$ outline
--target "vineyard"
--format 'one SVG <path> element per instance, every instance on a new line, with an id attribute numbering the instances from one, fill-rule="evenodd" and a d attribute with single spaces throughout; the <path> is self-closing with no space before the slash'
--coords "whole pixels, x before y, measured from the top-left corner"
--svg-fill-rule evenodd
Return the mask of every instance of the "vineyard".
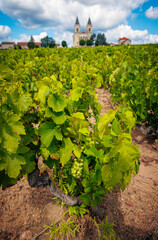
<path id="1" fill-rule="evenodd" d="M 20 179 L 26 175 L 31 188 L 44 187 L 61 201 L 68 206 L 69 213 L 84 216 L 90 209 L 94 209 L 102 202 L 103 196 L 119 187 L 123 192 L 131 180 L 132 175 L 139 172 L 140 158 L 139 147 L 132 143 L 132 130 L 137 125 L 145 124 L 156 133 L 156 129 L 158 118 L 158 49 L 157 45 L 146 45 L 142 46 L 93 47 L 62 49 L 39 48 L 32 50 L 13 50 L 0 52 L 0 131 L 0 183 L 3 189 L 15 184 Z M 111 109 L 106 113 L 101 114 L 102 105 L 98 102 L 98 89 L 104 89 L 111 94 Z M 39 165 L 39 158 L 41 159 L 47 170 L 42 171 Z"/>

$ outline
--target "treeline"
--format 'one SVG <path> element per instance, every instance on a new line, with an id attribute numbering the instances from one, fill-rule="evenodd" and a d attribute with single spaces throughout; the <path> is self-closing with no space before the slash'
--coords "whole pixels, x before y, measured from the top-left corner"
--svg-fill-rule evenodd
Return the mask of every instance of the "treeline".
<path id="1" fill-rule="evenodd" d="M 81 39 L 79 43 L 80 46 L 104 46 L 108 45 L 106 39 L 105 34 L 98 33 L 96 36 L 96 34 L 92 34 L 91 38 L 87 40 Z M 53 48 L 57 45 L 55 41 L 52 37 L 47 36 L 41 39 L 41 47 L 46 47 Z M 31 36 L 30 40 L 27 45 L 29 49 L 38 48 L 39 46 L 35 44 L 35 42 L 33 36 Z M 61 43 L 61 46 L 64 48 L 68 46 L 66 41 L 64 39 Z"/>
<path id="2" fill-rule="evenodd" d="M 57 45 L 55 41 L 52 37 L 47 36 L 41 39 L 41 47 L 46 47 L 53 48 Z M 31 49 L 38 48 L 39 46 L 35 44 L 35 42 L 33 37 L 32 35 L 28 43 L 27 44 L 28 48 Z M 67 47 L 67 43 L 64 39 L 61 44 L 63 48 Z"/>
<path id="3" fill-rule="evenodd" d="M 99 33 L 96 35 L 97 34 L 92 34 L 91 38 L 85 41 L 84 39 L 81 39 L 79 43 L 81 47 L 82 46 L 86 46 L 84 45 L 89 46 L 104 46 L 108 45 L 106 41 L 106 38 L 104 32 L 103 34 Z"/>

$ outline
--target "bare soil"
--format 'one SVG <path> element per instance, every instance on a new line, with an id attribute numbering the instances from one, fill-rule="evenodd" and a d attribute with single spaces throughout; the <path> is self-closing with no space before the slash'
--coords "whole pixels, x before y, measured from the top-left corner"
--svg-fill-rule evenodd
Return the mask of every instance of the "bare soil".
<path id="1" fill-rule="evenodd" d="M 158 240 L 158 151 L 158 145 L 155 140 L 155 135 L 151 134 L 146 134 L 145 124 L 141 126 L 136 126 L 132 133 L 133 143 L 139 145 L 141 156 L 141 162 L 139 174 L 134 176 L 124 192 L 118 190 L 104 197 L 103 202 L 98 208 L 92 211 L 92 215 L 96 215 L 99 220 L 104 220 L 107 215 L 110 222 L 114 222 L 114 229 L 120 240 Z M 36 188 L 31 188 L 28 184 L 26 177 L 24 177 L 14 185 L 4 190 L 0 189 L 0 240 L 29 240 L 33 239 L 40 240 L 44 240 L 49 239 L 49 236 L 45 236 L 44 227 L 45 224 L 52 225 L 53 221 L 57 222 L 61 221 L 64 210 L 63 206 L 58 206 L 56 200 L 52 199 L 52 194 L 47 191 L 42 187 Z M 79 240 L 93 240 L 97 239 L 97 233 L 94 224 L 89 221 L 89 215 L 87 215 L 83 218 L 79 219 L 81 225 L 81 229 L 76 238 Z M 99 97 L 98 101 L 102 104 L 103 108 L 100 115 L 113 108 L 110 99 L 110 94 L 108 90 L 98 89 L 97 92 Z"/>

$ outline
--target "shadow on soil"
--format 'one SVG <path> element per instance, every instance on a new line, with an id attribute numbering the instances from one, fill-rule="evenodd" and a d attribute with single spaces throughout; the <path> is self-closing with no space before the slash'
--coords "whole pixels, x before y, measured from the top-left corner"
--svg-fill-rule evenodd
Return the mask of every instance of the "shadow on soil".
<path id="1" fill-rule="evenodd" d="M 108 219 L 109 223 L 113 221 L 114 225 L 113 229 L 115 230 L 116 234 L 116 239 L 123 240 L 157 240 L 158 238 L 158 231 L 157 233 L 155 229 L 152 229 L 152 225 L 149 230 L 148 228 L 145 232 L 141 229 L 126 225 L 124 221 L 124 217 L 119 204 L 118 197 L 120 193 L 116 192 L 104 197 L 103 202 L 101 205 L 92 211 L 92 215 L 96 216 L 96 218 L 98 218 L 103 222 L 105 222 L 105 217 L 108 216 Z M 83 240 L 96 240 L 97 238 L 97 233 L 96 228 L 93 224 L 92 222 L 88 224 L 87 225 L 87 226 L 84 233 Z"/>

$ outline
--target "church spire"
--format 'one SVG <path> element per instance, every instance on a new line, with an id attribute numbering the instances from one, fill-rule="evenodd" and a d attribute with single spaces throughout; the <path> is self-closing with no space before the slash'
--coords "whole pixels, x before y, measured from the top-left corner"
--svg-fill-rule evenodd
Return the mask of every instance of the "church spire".
<path id="1" fill-rule="evenodd" d="M 90 17 L 89 17 L 87 25 L 92 25 Z"/>
<path id="2" fill-rule="evenodd" d="M 80 25 L 79 22 L 78 17 L 76 17 L 76 20 L 75 25 Z"/>

